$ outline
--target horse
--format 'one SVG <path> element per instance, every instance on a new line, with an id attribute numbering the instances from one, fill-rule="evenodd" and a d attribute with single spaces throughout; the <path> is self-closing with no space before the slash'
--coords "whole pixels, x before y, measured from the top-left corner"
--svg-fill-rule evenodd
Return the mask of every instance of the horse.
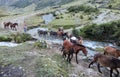
<path id="1" fill-rule="evenodd" d="M 66 39 L 63 43 L 63 47 L 62 52 L 63 50 L 63 55 L 69 54 L 68 55 L 67 61 L 68 59 L 70 64 L 70 62 L 73 56 L 73 53 L 75 53 L 76 57 L 76 63 L 78 64 L 77 54 L 79 53 L 79 50 L 80 52 L 81 50 L 86 57 L 88 52 L 85 46 L 84 45 L 76 44 L 78 43 L 74 44 L 67 40 Z M 71 57 L 70 58 L 70 56 L 71 56 Z"/>
<path id="2" fill-rule="evenodd" d="M 58 37 L 62 37 L 63 33 L 65 32 L 62 31 L 57 31 L 57 35 Z"/>
<path id="3" fill-rule="evenodd" d="M 12 23 L 10 26 L 12 30 L 17 30 L 16 26 L 18 26 L 18 23 Z"/>
<path id="4" fill-rule="evenodd" d="M 120 57 L 120 50 L 112 47 L 110 46 L 105 46 L 104 49 L 104 53 L 105 55 L 109 55 L 113 56 L 117 58 Z"/>
<path id="5" fill-rule="evenodd" d="M 103 54 L 97 53 L 96 55 L 95 53 L 93 60 L 89 65 L 88 67 L 90 68 L 91 65 L 96 62 L 98 63 L 97 66 L 99 72 L 102 73 L 100 69 L 100 65 L 104 66 L 105 67 L 109 67 L 110 69 L 110 77 L 112 77 L 113 70 L 115 70 L 117 72 L 116 77 L 118 77 L 119 73 L 120 72 L 116 69 L 119 68 L 120 68 L 120 60 L 112 56 L 105 55 Z"/>
<path id="6" fill-rule="evenodd" d="M 9 28 L 9 26 L 13 23 L 9 22 L 4 22 L 4 24 L 3 22 L 4 26 L 5 29 Z"/>
<path id="7" fill-rule="evenodd" d="M 57 32 L 53 31 L 50 31 L 50 36 L 55 36 L 56 37 L 57 36 Z"/>
<path id="8" fill-rule="evenodd" d="M 72 50 L 72 44 L 73 43 L 69 42 L 70 41 L 65 39 L 67 38 L 63 38 L 64 42 L 63 41 L 63 46 L 61 51 L 64 53 L 62 54 L 65 59 L 66 55 L 67 54 L 68 54 L 67 61 L 71 62 L 69 61 L 71 61 L 70 54 L 72 54 L 74 52 L 70 53 L 70 50 Z"/>

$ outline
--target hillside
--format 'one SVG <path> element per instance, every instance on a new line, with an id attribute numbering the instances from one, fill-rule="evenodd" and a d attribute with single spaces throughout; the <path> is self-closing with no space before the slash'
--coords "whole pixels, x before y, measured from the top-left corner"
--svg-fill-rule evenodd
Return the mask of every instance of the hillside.
<path id="1" fill-rule="evenodd" d="M 75 0 L 58 0 L 60 1 L 56 0 L 0 0 L 0 7 L 1 7 L 10 11 L 16 10 L 21 11 L 23 11 L 25 9 L 26 11 L 26 7 L 28 9 L 35 8 L 31 10 L 38 10 L 51 6 L 58 6 L 71 2 Z"/>

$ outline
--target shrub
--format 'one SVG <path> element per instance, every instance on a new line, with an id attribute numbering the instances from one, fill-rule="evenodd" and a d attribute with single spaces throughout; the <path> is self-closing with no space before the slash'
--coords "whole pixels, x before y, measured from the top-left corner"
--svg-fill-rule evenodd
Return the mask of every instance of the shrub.
<path id="1" fill-rule="evenodd" d="M 80 17 L 80 19 L 83 19 L 84 18 L 82 14 Z"/>
<path id="2" fill-rule="evenodd" d="M 116 21 L 102 24 L 98 25 L 96 24 L 88 25 L 80 30 L 85 37 L 98 40 L 120 40 L 120 20 L 118 21 Z"/>
<path id="3" fill-rule="evenodd" d="M 80 31 L 77 29 L 73 28 L 72 33 L 75 37 L 81 36 L 80 35 Z"/>
<path id="4" fill-rule="evenodd" d="M 96 8 L 89 6 L 82 5 L 78 6 L 72 6 L 68 8 L 69 13 L 70 12 L 73 12 L 78 13 L 80 11 L 84 11 L 84 12 L 89 14 L 90 13 L 95 13 L 93 12 L 97 13 L 99 10 Z"/>
<path id="5" fill-rule="evenodd" d="M 28 34 L 24 33 L 20 34 L 18 33 L 14 35 L 13 34 L 13 38 L 16 43 L 20 43 L 31 40 L 33 38 Z"/>
<path id="6" fill-rule="evenodd" d="M 12 38 L 8 36 L 0 36 L 0 41 L 8 41 L 6 42 L 10 41 L 8 42 L 12 41 Z"/>

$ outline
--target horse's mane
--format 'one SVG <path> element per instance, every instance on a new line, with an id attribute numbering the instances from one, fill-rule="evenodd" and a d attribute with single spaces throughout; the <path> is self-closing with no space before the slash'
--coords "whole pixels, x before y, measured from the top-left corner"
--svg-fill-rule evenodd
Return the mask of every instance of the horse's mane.
<path id="1" fill-rule="evenodd" d="M 86 48 L 84 45 L 80 44 L 76 44 L 74 45 L 80 46 Z"/>

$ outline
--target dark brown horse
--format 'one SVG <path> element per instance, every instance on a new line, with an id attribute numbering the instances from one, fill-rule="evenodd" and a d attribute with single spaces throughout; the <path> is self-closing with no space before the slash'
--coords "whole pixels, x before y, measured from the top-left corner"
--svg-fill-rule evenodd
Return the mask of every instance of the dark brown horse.
<path id="1" fill-rule="evenodd" d="M 57 32 L 53 31 L 48 32 L 50 33 L 50 36 L 55 37 L 57 36 Z"/>
<path id="2" fill-rule="evenodd" d="M 117 68 L 120 68 L 120 60 L 114 57 L 102 54 L 98 53 L 99 54 L 95 54 L 94 57 L 93 61 L 89 64 L 89 69 L 91 65 L 96 62 L 99 64 L 97 64 L 98 70 L 101 74 L 102 73 L 100 69 L 100 65 L 107 67 L 111 68 L 110 69 L 110 77 L 112 77 L 113 70 L 115 70 L 117 72 L 116 77 L 120 76 L 119 75 L 119 70 L 118 72 Z"/>
<path id="3" fill-rule="evenodd" d="M 104 53 L 105 55 L 109 55 L 113 56 L 117 58 L 120 57 L 120 50 L 117 49 L 110 46 L 106 46 L 105 48 L 104 46 Z"/>
<path id="4" fill-rule="evenodd" d="M 9 26 L 13 23 L 9 22 L 4 22 L 3 25 L 4 23 L 4 28 L 7 29 L 9 29 Z"/>
<path id="5" fill-rule="evenodd" d="M 18 26 L 18 23 L 12 23 L 10 26 L 12 30 L 17 30 L 16 26 Z"/>
<path id="6" fill-rule="evenodd" d="M 76 62 L 78 65 L 77 53 L 78 55 L 79 51 L 82 51 L 86 57 L 88 52 L 89 51 L 87 51 L 85 46 L 78 44 L 73 44 L 69 41 L 68 40 L 64 40 L 63 45 L 63 47 L 62 52 L 63 50 L 63 55 L 67 56 L 65 55 L 68 54 L 68 56 L 67 60 L 70 62 L 73 56 L 73 53 L 75 53 L 76 57 Z"/>
<path id="7" fill-rule="evenodd" d="M 39 36 L 44 35 L 45 37 L 48 33 L 48 31 L 40 30 L 38 30 L 38 34 Z"/>

